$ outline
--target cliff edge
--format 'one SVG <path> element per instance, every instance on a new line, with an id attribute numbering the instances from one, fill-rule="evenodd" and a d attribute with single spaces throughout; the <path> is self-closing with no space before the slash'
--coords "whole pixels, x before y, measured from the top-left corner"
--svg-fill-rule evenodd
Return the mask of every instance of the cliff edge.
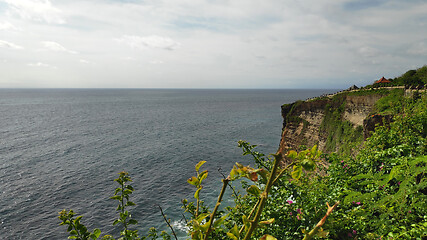
<path id="1" fill-rule="evenodd" d="M 363 142 L 375 128 L 375 126 L 384 122 L 384 119 L 391 122 L 391 117 L 384 113 L 379 114 L 376 104 L 380 99 L 394 91 L 400 91 L 399 94 L 403 94 L 404 89 L 378 89 L 374 90 L 359 90 L 345 91 L 335 94 L 316 98 L 304 101 L 299 101 L 289 104 L 282 105 L 283 128 L 281 140 L 279 148 L 279 152 L 285 153 L 290 149 L 298 150 L 302 146 L 310 147 L 317 144 L 320 150 L 324 152 L 341 152 L 350 154 L 356 153 Z"/>

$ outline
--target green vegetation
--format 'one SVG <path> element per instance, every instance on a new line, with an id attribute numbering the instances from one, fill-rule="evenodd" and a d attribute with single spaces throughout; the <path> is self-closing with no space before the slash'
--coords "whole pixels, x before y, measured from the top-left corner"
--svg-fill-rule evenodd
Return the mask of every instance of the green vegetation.
<path id="1" fill-rule="evenodd" d="M 402 75 L 393 79 L 388 79 L 392 82 L 390 83 L 376 83 L 363 87 L 366 89 L 382 87 L 404 86 L 407 88 L 420 87 L 424 87 L 427 83 L 427 65 L 424 66 L 415 70 L 410 70 L 405 73 Z"/>
<path id="2" fill-rule="evenodd" d="M 427 239 L 427 94 L 419 93 L 406 98 L 400 90 L 393 90 L 390 95 L 386 96 L 376 103 L 376 111 L 394 115 L 393 121 L 389 125 L 377 127 L 375 132 L 363 143 L 363 147 L 356 156 L 346 154 L 344 145 L 359 144 L 360 129 L 355 129 L 345 121 L 341 121 L 345 102 L 343 96 L 336 95 L 329 104 L 323 128 L 332 133 L 328 147 L 343 149 L 343 154 L 321 154 L 315 147 L 298 152 L 290 151 L 285 156 L 277 155 L 267 156 L 256 151 L 255 146 L 243 141 L 238 142 L 243 151 L 243 155 L 250 155 L 254 160 L 255 168 L 237 163 L 226 177 L 222 179 L 217 203 L 212 208 L 205 205 L 201 198 L 202 184 L 208 175 L 207 170 L 201 171 L 204 161 L 199 162 L 195 168 L 196 175 L 188 179 L 188 183 L 194 186 L 194 201 L 183 199 L 183 209 L 188 218 L 188 239 L 230 239 L 234 240 L 263 239 L 387 239 Z M 132 187 L 126 183 L 132 181 L 126 172 L 122 172 L 116 181 L 119 185 L 111 199 L 119 201 L 118 208 L 119 218 L 113 223 L 121 226 L 121 239 L 172 239 L 165 231 L 159 235 L 156 229 L 151 229 L 147 236 L 139 237 L 137 231 L 129 229 L 131 225 L 137 224 L 127 209 L 134 205 L 129 199 L 133 191 Z M 101 232 L 98 228 L 91 232 L 81 223 L 81 217 L 74 218 L 74 212 L 65 210 L 60 213 L 61 224 L 66 225 L 71 239 L 99 239 Z M 227 194 L 227 189 L 231 190 L 235 204 L 219 211 L 223 197 Z M 232 183 L 239 179 L 246 179 L 241 181 L 245 193 L 237 192 Z M 320 161 L 328 162 L 329 166 L 324 168 Z M 101 239 L 114 239 L 107 235 Z"/>
<path id="3" fill-rule="evenodd" d="M 404 99 L 404 89 L 394 89 L 389 92 L 389 94 L 383 97 L 376 102 L 375 105 L 376 112 L 374 112 L 378 114 L 382 114 L 401 113 L 399 112 L 403 109 Z"/>
<path id="4" fill-rule="evenodd" d="M 393 84 L 396 85 L 415 86 L 423 85 L 427 84 L 427 65 L 415 70 L 410 70 L 401 76 L 397 78 L 393 79 Z"/>
<path id="5" fill-rule="evenodd" d="M 327 135 L 326 140 L 325 150 L 328 152 L 337 152 L 345 154 L 351 154 L 363 141 L 363 129 L 360 127 L 354 128 L 352 123 L 343 119 L 344 112 L 346 104 L 345 99 L 346 94 L 340 94 L 333 97 L 330 103 L 325 106 L 325 115 L 319 129 Z"/>

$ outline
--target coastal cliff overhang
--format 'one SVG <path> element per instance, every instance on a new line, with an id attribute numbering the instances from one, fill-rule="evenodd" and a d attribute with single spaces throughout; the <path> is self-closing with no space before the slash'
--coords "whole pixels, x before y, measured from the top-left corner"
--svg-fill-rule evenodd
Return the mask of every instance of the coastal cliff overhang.
<path id="1" fill-rule="evenodd" d="M 373 113 L 375 107 L 375 103 L 387 93 L 375 91 L 356 91 L 347 91 L 332 95 L 282 105 L 282 112 L 283 122 L 282 135 L 279 152 L 286 153 L 289 149 L 298 150 L 305 147 L 310 147 L 317 144 L 322 152 L 357 151 L 358 146 L 352 142 L 357 142 L 361 144 L 372 129 L 377 123 L 365 123 L 370 127 L 365 130 L 364 120 Z"/>

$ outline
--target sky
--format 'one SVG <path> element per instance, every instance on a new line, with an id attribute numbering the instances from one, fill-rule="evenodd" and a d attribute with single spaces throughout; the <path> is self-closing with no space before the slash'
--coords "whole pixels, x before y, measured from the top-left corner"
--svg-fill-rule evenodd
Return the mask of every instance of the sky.
<path id="1" fill-rule="evenodd" d="M 261 0 L 4 0 L 0 0 L 0 88 L 274 88 L 347 88 L 353 85 L 364 86 L 383 76 L 390 78 L 398 77 L 408 70 L 421 67 L 427 63 L 427 0 Z"/>

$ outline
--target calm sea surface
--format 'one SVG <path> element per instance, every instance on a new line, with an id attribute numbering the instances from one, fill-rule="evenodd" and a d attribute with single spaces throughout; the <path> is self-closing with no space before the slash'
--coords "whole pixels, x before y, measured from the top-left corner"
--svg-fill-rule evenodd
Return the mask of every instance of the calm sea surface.
<path id="1" fill-rule="evenodd" d="M 71 209 L 83 216 L 82 222 L 90 229 L 100 228 L 103 232 L 118 235 L 118 230 L 111 226 L 117 216 L 115 212 L 116 202 L 109 199 L 117 186 L 113 181 L 121 170 L 128 171 L 133 179 L 134 193 L 132 197 L 137 206 L 129 209 L 139 222 L 138 228 L 144 235 L 149 227 L 166 228 L 156 204 L 160 205 L 178 229 L 182 229 L 180 202 L 183 198 L 191 199 L 194 192 L 186 180 L 194 174 L 194 165 L 202 159 L 208 162 L 202 167 L 210 172 L 200 196 L 209 204 L 213 205 L 219 191 L 221 174 L 217 171 L 219 167 L 227 175 L 235 161 L 253 165 L 250 158 L 241 156 L 241 151 L 237 146 L 237 141 L 242 139 L 258 145 L 258 149 L 265 153 L 274 153 L 278 148 L 282 125 L 280 105 L 334 91 L 328 90 L 190 90 L 116 89 L 112 90 L 100 89 L 36 89 L 0 89 L 0 239 L 67 239 L 65 226 L 59 226 L 58 212 L 64 208 Z M 178 230 L 181 237 L 186 233 Z"/>

